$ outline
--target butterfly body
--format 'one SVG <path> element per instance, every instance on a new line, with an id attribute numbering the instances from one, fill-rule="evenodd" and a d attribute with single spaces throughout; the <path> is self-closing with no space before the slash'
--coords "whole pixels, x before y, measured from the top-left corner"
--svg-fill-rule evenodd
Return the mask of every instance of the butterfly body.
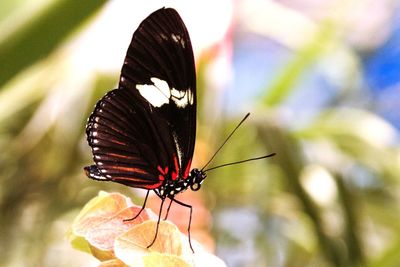
<path id="1" fill-rule="evenodd" d="M 206 177 L 206 173 L 202 171 L 195 168 L 190 173 L 186 179 L 179 177 L 178 179 L 172 180 L 168 180 L 159 188 L 155 189 L 156 194 L 162 198 L 168 197 L 174 199 L 175 195 L 181 193 L 189 188 L 194 191 L 196 191 L 200 189 L 202 183 Z"/>

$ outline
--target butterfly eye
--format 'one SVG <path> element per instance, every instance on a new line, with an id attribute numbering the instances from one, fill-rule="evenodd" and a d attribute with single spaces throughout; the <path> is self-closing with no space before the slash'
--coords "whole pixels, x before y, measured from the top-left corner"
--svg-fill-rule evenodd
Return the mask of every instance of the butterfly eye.
<path id="1" fill-rule="evenodd" d="M 191 190 L 196 191 L 197 191 L 201 188 L 201 184 L 199 183 L 194 183 L 190 185 Z"/>

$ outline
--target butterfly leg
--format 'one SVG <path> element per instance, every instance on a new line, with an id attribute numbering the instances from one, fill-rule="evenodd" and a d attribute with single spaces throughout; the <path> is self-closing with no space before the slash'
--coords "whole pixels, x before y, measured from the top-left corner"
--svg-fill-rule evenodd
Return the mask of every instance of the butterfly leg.
<path id="1" fill-rule="evenodd" d="M 145 208 L 146 204 L 149 194 L 150 190 L 148 190 L 143 204 L 141 209 L 134 217 L 129 219 L 125 219 L 123 220 L 124 222 L 129 221 L 135 220 L 141 213 Z"/>
<path id="2" fill-rule="evenodd" d="M 163 206 L 165 199 L 166 198 L 161 198 L 162 201 L 161 202 L 160 208 L 159 212 L 158 217 L 156 228 L 156 232 L 153 240 L 147 247 L 147 248 L 151 247 L 154 243 L 157 237 L 158 233 L 160 220 Z"/>
<path id="3" fill-rule="evenodd" d="M 171 200 L 167 209 L 166 214 L 164 220 L 166 220 L 168 216 L 173 200 L 173 196 L 172 198 L 169 199 Z"/>
<path id="4" fill-rule="evenodd" d="M 187 230 L 188 232 L 188 239 L 190 247 L 193 253 L 194 253 L 194 252 L 191 241 L 190 231 L 192 216 L 192 208 L 193 210 L 192 206 L 177 200 L 173 198 L 171 198 L 171 203 L 174 202 L 175 202 L 180 205 L 190 209 L 189 223 L 188 226 Z"/>

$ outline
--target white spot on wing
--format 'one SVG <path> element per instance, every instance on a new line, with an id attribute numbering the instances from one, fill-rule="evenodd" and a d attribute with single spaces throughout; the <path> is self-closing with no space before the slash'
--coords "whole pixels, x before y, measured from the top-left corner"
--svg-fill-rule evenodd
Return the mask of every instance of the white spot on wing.
<path id="1" fill-rule="evenodd" d="M 165 34 L 161 33 L 160 35 L 163 40 L 168 40 L 167 36 Z"/>
<path id="2" fill-rule="evenodd" d="M 154 77 L 150 79 L 153 83 L 152 85 L 145 84 L 141 85 L 135 85 L 142 97 L 143 97 L 154 107 L 160 107 L 165 104 L 168 104 L 170 99 L 175 103 L 178 108 L 185 108 L 188 104 L 192 106 L 194 99 L 192 92 L 190 88 L 181 91 L 174 88 L 170 88 L 167 82 L 163 80 Z"/>
<path id="3" fill-rule="evenodd" d="M 173 88 L 171 91 L 171 93 L 172 99 L 178 107 L 183 108 L 187 106 L 188 104 L 192 105 L 193 103 L 193 95 L 191 90 L 190 89 L 190 88 L 185 91 L 180 91 Z"/>
<path id="4" fill-rule="evenodd" d="M 171 91 L 171 95 L 176 98 L 183 99 L 181 98 L 185 97 L 186 93 L 186 91 L 180 91 L 173 88 Z"/>
<path id="5" fill-rule="evenodd" d="M 179 44 L 184 48 L 185 48 L 185 43 L 183 39 L 180 35 L 172 34 L 171 33 L 171 37 L 173 41 Z"/>
<path id="6" fill-rule="evenodd" d="M 175 34 L 171 34 L 171 36 L 172 40 L 178 43 L 179 43 L 180 37 L 180 36 Z"/>
<path id="7" fill-rule="evenodd" d="M 170 94 L 170 90 L 167 82 L 164 81 L 157 78 L 152 78 L 150 79 L 153 83 L 153 85 L 146 85 L 148 84 L 140 85 L 136 85 L 136 87 L 141 95 L 150 103 L 155 107 L 160 107 L 165 104 L 169 103 Z"/>

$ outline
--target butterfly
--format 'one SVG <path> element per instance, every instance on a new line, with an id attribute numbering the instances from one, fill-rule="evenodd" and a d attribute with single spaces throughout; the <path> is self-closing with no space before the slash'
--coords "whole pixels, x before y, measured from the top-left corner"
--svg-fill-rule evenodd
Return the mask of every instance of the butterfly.
<path id="1" fill-rule="evenodd" d="M 175 199 L 176 195 L 188 189 L 197 191 L 206 177 L 206 169 L 191 169 L 196 135 L 196 78 L 194 57 L 188 31 L 177 11 L 171 8 L 161 8 L 144 19 L 134 33 L 122 67 L 118 88 L 107 93 L 96 105 L 88 120 L 86 131 L 88 144 L 92 149 L 94 164 L 83 169 L 89 178 L 102 181 L 109 181 L 147 190 L 147 192 L 142 208 L 136 216 L 126 220 L 132 220 L 138 217 L 145 207 L 149 192 L 153 191 L 161 199 L 161 203 L 155 236 L 149 247 L 156 241 L 161 213 L 166 199 L 190 209 L 188 236 L 190 246 L 193 252 L 190 236 L 190 228 L 192 216 L 192 206 Z M 247 115 L 235 129 L 245 120 Z"/>
<path id="2" fill-rule="evenodd" d="M 187 189 L 198 190 L 206 177 L 205 172 L 195 169 L 190 171 L 196 136 L 196 78 L 194 57 L 188 31 L 177 11 L 171 8 L 161 8 L 151 14 L 142 22 L 134 33 L 122 67 L 118 88 L 109 92 L 97 103 L 93 112 L 89 117 L 86 129 L 87 139 L 92 151 L 95 164 L 84 168 L 88 177 L 96 180 L 117 182 L 131 187 L 148 189 L 142 210 L 144 209 L 149 192 L 153 190 L 162 200 L 162 206 L 167 198 L 174 202 L 189 208 L 192 214 L 192 207 L 175 199 L 175 195 Z"/>

